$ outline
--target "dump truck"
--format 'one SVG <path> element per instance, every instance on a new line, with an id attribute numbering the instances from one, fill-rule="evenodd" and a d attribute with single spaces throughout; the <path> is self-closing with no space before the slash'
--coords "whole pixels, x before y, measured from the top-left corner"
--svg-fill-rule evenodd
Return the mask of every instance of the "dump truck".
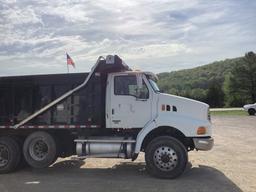
<path id="1" fill-rule="evenodd" d="M 94 158 L 119 158 L 135 160 L 141 152 L 145 153 L 146 170 L 154 177 L 174 179 L 183 173 L 188 161 L 188 152 L 192 150 L 210 150 L 213 146 L 212 130 L 208 105 L 199 101 L 160 92 L 157 83 L 157 77 L 154 73 L 132 70 L 118 55 L 109 55 L 105 57 L 100 56 L 89 73 L 59 74 L 37 75 L 0 77 L 0 174 L 7 173 L 17 170 L 24 162 L 30 166 L 38 169 L 47 167 L 54 163 L 59 157 L 75 157 L 79 159 Z"/>

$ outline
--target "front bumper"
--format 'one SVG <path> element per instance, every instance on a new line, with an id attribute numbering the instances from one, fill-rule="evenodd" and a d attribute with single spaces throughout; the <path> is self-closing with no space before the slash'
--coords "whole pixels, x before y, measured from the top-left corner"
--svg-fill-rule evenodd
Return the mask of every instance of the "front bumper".
<path id="1" fill-rule="evenodd" d="M 211 150 L 214 144 L 214 139 L 210 137 L 206 138 L 193 138 L 193 142 L 194 142 L 195 149 L 199 150 L 208 151 L 206 150 Z"/>

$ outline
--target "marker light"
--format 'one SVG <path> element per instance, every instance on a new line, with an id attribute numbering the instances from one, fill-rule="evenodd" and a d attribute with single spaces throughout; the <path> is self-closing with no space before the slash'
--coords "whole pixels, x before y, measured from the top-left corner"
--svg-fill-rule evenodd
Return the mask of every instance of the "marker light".
<path id="1" fill-rule="evenodd" d="M 206 128 L 204 127 L 198 127 L 197 131 L 197 135 L 202 135 L 206 134 Z"/>

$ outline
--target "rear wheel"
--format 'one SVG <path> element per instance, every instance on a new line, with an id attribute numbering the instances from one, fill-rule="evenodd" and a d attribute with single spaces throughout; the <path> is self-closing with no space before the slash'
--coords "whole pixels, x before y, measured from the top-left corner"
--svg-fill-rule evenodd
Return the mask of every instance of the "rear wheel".
<path id="1" fill-rule="evenodd" d="M 249 109 L 248 111 L 249 115 L 255 115 L 256 112 L 255 109 Z"/>
<path id="2" fill-rule="evenodd" d="M 19 146 L 16 140 L 10 137 L 1 137 L 0 140 L 0 173 L 8 173 L 13 171 L 17 168 L 21 158 L 21 151 Z"/>
<path id="3" fill-rule="evenodd" d="M 175 178 L 179 176 L 184 172 L 188 159 L 187 155 L 187 151 L 182 143 L 176 139 L 172 137 L 166 136 L 159 136 L 150 142 L 146 149 L 145 155 L 146 167 L 148 172 L 152 175 L 156 177 L 163 178 L 167 178 L 171 179 Z"/>
<path id="4" fill-rule="evenodd" d="M 31 167 L 38 168 L 43 168 L 47 167 L 53 163 L 57 158 L 57 150 L 56 143 L 53 137 L 49 134 L 48 133 L 39 131 L 31 134 L 26 139 L 23 146 L 23 154 L 26 161 Z"/>

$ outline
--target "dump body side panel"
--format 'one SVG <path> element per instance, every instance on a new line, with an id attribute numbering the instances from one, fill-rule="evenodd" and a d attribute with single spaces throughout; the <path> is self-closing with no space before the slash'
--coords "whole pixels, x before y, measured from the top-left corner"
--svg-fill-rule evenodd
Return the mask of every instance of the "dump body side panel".
<path id="1" fill-rule="evenodd" d="M 38 110 L 74 87 L 82 83 L 88 74 L 84 73 L 80 73 L 76 74 L 40 75 L 29 76 L 0 77 L 0 102 L 1 106 L 0 113 L 0 126 L 8 125 L 11 126 L 21 121 L 25 118 Z M 101 110 L 103 110 L 105 104 L 102 101 L 102 97 L 101 76 L 93 76 L 90 83 L 64 100 L 60 103 L 46 111 L 26 124 L 27 126 L 30 125 L 96 125 L 101 126 L 102 122 L 104 122 Z"/>

